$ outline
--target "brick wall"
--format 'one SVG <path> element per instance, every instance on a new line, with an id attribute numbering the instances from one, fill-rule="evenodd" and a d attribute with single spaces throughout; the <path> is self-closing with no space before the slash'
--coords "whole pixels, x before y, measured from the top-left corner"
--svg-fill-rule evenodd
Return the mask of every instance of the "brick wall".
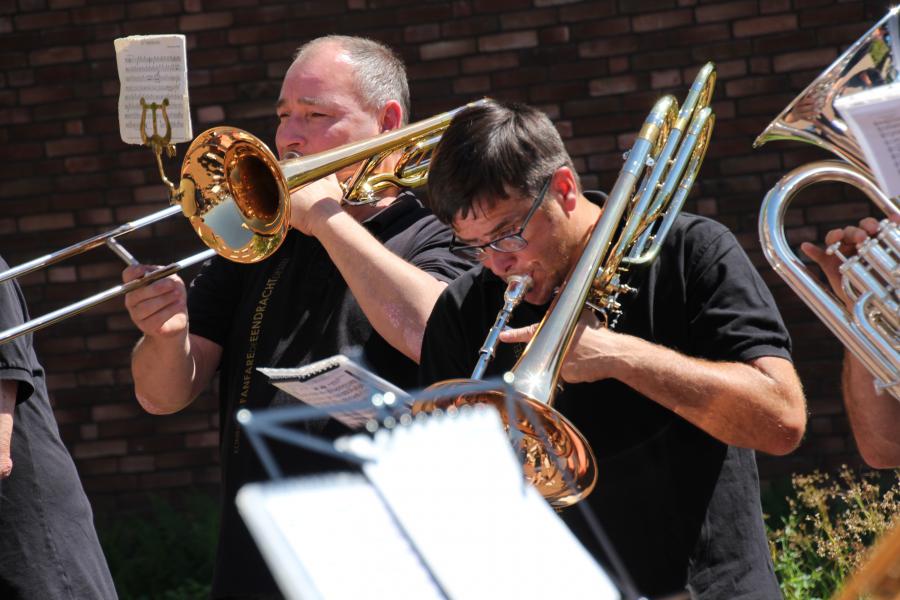
<path id="1" fill-rule="evenodd" d="M 689 210 L 717 218 L 733 229 L 773 290 L 794 336 L 797 363 L 808 393 L 811 415 L 808 437 L 799 451 L 787 459 L 762 459 L 765 475 L 857 461 L 837 392 L 840 347 L 765 264 L 759 250 L 755 224 L 762 196 L 784 171 L 820 155 L 815 150 L 786 142 L 751 150 L 753 137 L 825 66 L 885 12 L 888 1 L 783 0 L 628 0 L 589 2 L 558 0 L 328 0 L 303 2 L 254 0 L 157 0 L 125 3 L 78 0 L 1 0 L 0 15 L 0 251 L 12 265 L 164 207 L 166 195 L 148 150 L 124 145 L 119 138 L 116 113 L 118 87 L 112 39 L 130 34 L 185 33 L 188 41 L 192 110 L 195 132 L 220 122 L 239 126 L 271 141 L 275 124 L 273 105 L 292 51 L 300 42 L 324 33 L 366 34 L 392 45 L 408 63 L 416 119 L 485 95 L 537 104 L 555 120 L 588 187 L 609 188 L 635 133 L 656 97 L 672 90 L 681 99 L 697 68 L 706 60 L 717 61 L 719 80 L 714 105 L 719 121 Z M 211 393 L 177 416 L 153 417 L 139 411 L 130 388 L 129 351 L 137 336 L 119 301 L 114 301 L 36 335 L 36 345 L 49 374 L 51 395 L 62 432 L 95 504 L 128 506 L 141 503 L 147 491 L 169 492 L 216 484 L 217 415 Z M 100 251 L 22 280 L 33 313 L 40 313 L 117 282 L 121 264 Z M 871 213 L 870 205 L 843 189 L 823 187 L 798 199 L 787 220 L 789 240 L 816 240 L 829 228 Z M 128 246 L 143 260 L 162 262 L 202 249 L 188 225 L 178 218 L 128 236 Z M 184 146 L 168 170 L 174 178 Z"/>

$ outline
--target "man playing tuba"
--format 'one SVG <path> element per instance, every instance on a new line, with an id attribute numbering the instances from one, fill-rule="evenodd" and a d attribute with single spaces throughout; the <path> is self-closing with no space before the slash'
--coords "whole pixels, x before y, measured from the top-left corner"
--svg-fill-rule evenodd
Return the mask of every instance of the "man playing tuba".
<path id="1" fill-rule="evenodd" d="M 888 393 L 876 389 L 874 377 L 851 352 L 845 351 L 842 375 L 842 390 L 850 425 L 860 453 L 866 463 L 875 468 L 894 468 L 900 466 L 900 403 Z M 838 250 L 845 258 L 855 254 L 857 245 L 878 232 L 878 223 L 873 217 L 861 220 L 859 225 L 828 231 L 824 240 L 827 247 L 840 242 Z M 811 243 L 805 243 L 800 247 L 806 255 L 818 264 L 825 274 L 835 294 L 849 307 L 853 304 L 847 298 L 841 283 L 840 260 L 835 254 L 829 254 L 823 249 Z"/>

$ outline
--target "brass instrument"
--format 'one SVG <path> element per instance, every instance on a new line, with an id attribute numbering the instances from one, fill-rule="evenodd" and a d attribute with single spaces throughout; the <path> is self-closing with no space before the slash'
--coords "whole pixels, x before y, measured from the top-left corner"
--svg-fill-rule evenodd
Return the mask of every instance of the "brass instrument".
<path id="1" fill-rule="evenodd" d="M 875 377 L 877 390 L 885 390 L 900 401 L 900 228 L 888 219 L 881 222 L 879 235 L 860 245 L 856 256 L 848 259 L 841 255 L 842 288 L 854 306 L 848 308 L 818 281 L 791 250 L 784 235 L 784 217 L 790 203 L 800 191 L 818 182 L 843 182 L 858 188 L 888 216 L 900 214 L 896 198 L 888 198 L 879 188 L 859 144 L 835 108 L 835 100 L 886 83 L 898 81 L 900 74 L 892 49 L 900 35 L 899 8 L 895 7 L 810 84 L 763 132 L 753 144 L 757 147 L 771 140 L 785 139 L 807 142 L 835 153 L 845 161 L 821 161 L 802 166 L 786 174 L 765 197 L 759 219 L 759 233 L 764 254 L 774 269 Z M 827 250 L 831 253 L 837 252 L 836 244 Z"/>
<path id="2" fill-rule="evenodd" d="M 313 155 L 279 161 L 264 143 L 250 133 L 231 127 L 214 127 L 200 134 L 189 146 L 182 165 L 180 184 L 177 188 L 166 180 L 159 162 L 163 182 L 169 186 L 172 206 L 60 250 L 32 260 L 0 273 L 0 282 L 16 278 L 101 246 L 107 246 L 128 264 L 137 264 L 136 259 L 116 241 L 119 236 L 182 212 L 209 249 L 152 271 L 140 278 L 114 287 L 0 333 L 0 344 L 55 323 L 212 257 L 217 253 L 227 259 L 241 263 L 255 263 L 273 254 L 283 242 L 289 228 L 291 193 L 305 185 L 356 163 L 362 163 L 345 188 L 345 200 L 353 205 L 370 201 L 376 193 L 390 186 L 415 187 L 425 184 L 431 152 L 458 108 L 377 136 Z M 392 173 L 375 172 L 384 159 L 403 151 Z"/>
<path id="3" fill-rule="evenodd" d="M 517 416 L 510 418 L 503 392 L 490 392 L 458 397 L 436 403 L 438 408 L 483 402 L 495 405 L 508 427 L 523 461 L 525 476 L 555 508 L 560 509 L 578 502 L 591 492 L 597 481 L 596 459 L 585 437 L 552 406 L 562 364 L 585 304 L 599 311 L 608 324 L 619 312 L 618 294 L 633 291 L 620 280 L 629 268 L 646 265 L 655 258 L 695 179 L 708 144 L 714 119 L 709 105 L 715 81 L 715 71 L 712 63 L 707 63 L 699 72 L 680 111 L 675 97 L 665 96 L 656 103 L 639 133 L 580 258 L 517 363 L 504 377 L 525 405 L 517 408 Z M 453 385 L 460 380 L 452 380 L 435 385 Z"/>
<path id="4" fill-rule="evenodd" d="M 488 334 L 479 352 L 479 358 L 470 378 L 474 380 L 481 379 L 490 361 L 494 358 L 496 349 L 499 343 L 499 335 L 504 329 L 515 308 L 519 305 L 534 283 L 529 275 L 512 275 L 507 280 L 507 289 L 504 294 L 504 306 L 498 314 L 494 324 Z"/>

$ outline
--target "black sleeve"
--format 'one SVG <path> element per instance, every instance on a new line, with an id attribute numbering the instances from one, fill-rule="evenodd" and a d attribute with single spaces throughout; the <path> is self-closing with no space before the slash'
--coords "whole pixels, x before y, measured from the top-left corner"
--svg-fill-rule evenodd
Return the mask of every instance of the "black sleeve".
<path id="1" fill-rule="evenodd" d="M 419 383 L 422 387 L 448 379 L 468 376 L 472 369 L 464 359 L 466 355 L 466 343 L 464 337 L 463 317 L 457 302 L 455 284 L 450 284 L 440 296 L 429 318 L 424 335 L 419 368 Z"/>
<path id="2" fill-rule="evenodd" d="M 203 337 L 223 346 L 240 297 L 242 286 L 237 265 L 218 255 L 203 264 L 201 270 L 189 286 L 187 299 L 190 333 Z"/>
<path id="3" fill-rule="evenodd" d="M 34 390 L 34 370 L 36 362 L 32 347 L 32 334 L 28 333 L 0 346 L 0 380 L 14 380 L 19 382 L 17 397 L 17 402 L 22 402 L 30 398 Z M 5 331 L 13 327 L 20 325 L 28 319 L 28 314 L 24 298 L 18 283 L 13 279 L 0 284 L 0 330 Z M 6 262 L 0 257 L 0 271 L 4 271 L 9 268 Z"/>
<path id="4" fill-rule="evenodd" d="M 707 220 L 691 228 L 687 233 L 688 259 L 686 271 L 686 306 L 689 329 L 697 355 L 713 359 L 745 362 L 763 356 L 774 356 L 790 359 L 790 339 L 773 298 L 758 272 L 740 246 L 733 234 L 720 224 Z"/>
<path id="5" fill-rule="evenodd" d="M 450 229 L 432 216 L 420 220 L 416 225 L 417 229 L 414 238 L 412 255 L 403 257 L 410 263 L 440 280 L 449 283 L 474 266 L 472 263 L 454 255 L 449 250 L 452 233 Z"/>

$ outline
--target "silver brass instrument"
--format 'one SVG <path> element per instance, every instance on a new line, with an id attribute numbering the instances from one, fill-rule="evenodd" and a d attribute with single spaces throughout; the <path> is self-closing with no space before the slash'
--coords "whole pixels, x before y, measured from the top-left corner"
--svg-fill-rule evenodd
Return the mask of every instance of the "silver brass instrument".
<path id="1" fill-rule="evenodd" d="M 596 458 L 586 439 L 553 405 L 561 368 L 585 304 L 597 308 L 608 324 L 619 312 L 618 294 L 633 291 L 620 280 L 629 269 L 646 265 L 656 257 L 665 237 L 689 193 L 705 154 L 714 121 L 709 105 L 715 82 L 715 71 L 712 63 L 707 63 L 699 72 L 680 111 L 675 97 L 665 96 L 656 103 L 641 129 L 577 263 L 518 361 L 505 378 L 529 409 L 510 420 L 503 392 L 493 392 L 453 398 L 437 407 L 483 402 L 493 404 L 499 411 L 508 428 L 511 422 L 520 435 L 510 435 L 521 440 L 517 449 L 524 464 L 525 476 L 555 508 L 564 508 L 581 500 L 593 490 L 597 481 Z M 537 416 L 538 423 L 530 422 L 522 415 L 527 412 Z M 459 380 L 436 383 L 436 386 L 453 385 Z"/>
<path id="2" fill-rule="evenodd" d="M 389 186 L 416 187 L 425 184 L 431 153 L 458 108 L 380 135 L 314 155 L 280 161 L 262 141 L 245 131 L 229 127 L 214 127 L 200 134 L 189 146 L 182 165 L 180 185 L 176 188 L 161 174 L 170 191 L 172 206 L 56 252 L 32 260 L 0 273 L 0 282 L 16 278 L 101 246 L 107 246 L 128 264 L 136 264 L 134 257 L 118 243 L 117 238 L 134 230 L 180 213 L 186 216 L 197 233 L 209 249 L 152 271 L 138 279 L 109 289 L 0 333 L 0 344 L 55 323 L 212 257 L 217 253 L 227 259 L 241 263 L 253 263 L 265 259 L 277 250 L 288 232 L 290 216 L 290 194 L 303 186 L 354 164 L 361 163 L 345 190 L 345 200 L 356 205 Z M 391 173 L 376 172 L 383 159 L 401 151 L 397 164 Z"/>
<path id="3" fill-rule="evenodd" d="M 793 198 L 805 188 L 819 182 L 842 182 L 858 188 L 888 216 L 900 215 L 900 204 L 880 191 L 859 144 L 835 108 L 834 102 L 841 97 L 900 80 L 899 66 L 891 48 L 900 40 L 899 7 L 895 7 L 810 84 L 758 137 L 753 146 L 780 139 L 808 142 L 835 153 L 845 161 L 821 161 L 802 166 L 785 175 L 765 197 L 759 221 L 759 231 L 763 252 L 774 269 L 874 376 L 877 387 L 900 399 L 900 229 L 888 219 L 882 221 L 878 235 L 859 246 L 857 255 L 849 259 L 841 257 L 842 288 L 853 306 L 847 307 L 818 281 L 791 250 L 784 235 L 784 216 Z M 827 249 L 834 254 L 837 246 Z"/>
<path id="4" fill-rule="evenodd" d="M 499 336 L 506 326 L 514 310 L 521 302 L 532 286 L 533 282 L 529 275 L 513 275 L 507 279 L 507 289 L 504 294 L 504 306 L 498 314 L 492 327 L 479 352 L 479 358 L 471 376 L 473 380 L 481 379 L 490 361 L 494 358 L 496 349 L 499 343 Z"/>

